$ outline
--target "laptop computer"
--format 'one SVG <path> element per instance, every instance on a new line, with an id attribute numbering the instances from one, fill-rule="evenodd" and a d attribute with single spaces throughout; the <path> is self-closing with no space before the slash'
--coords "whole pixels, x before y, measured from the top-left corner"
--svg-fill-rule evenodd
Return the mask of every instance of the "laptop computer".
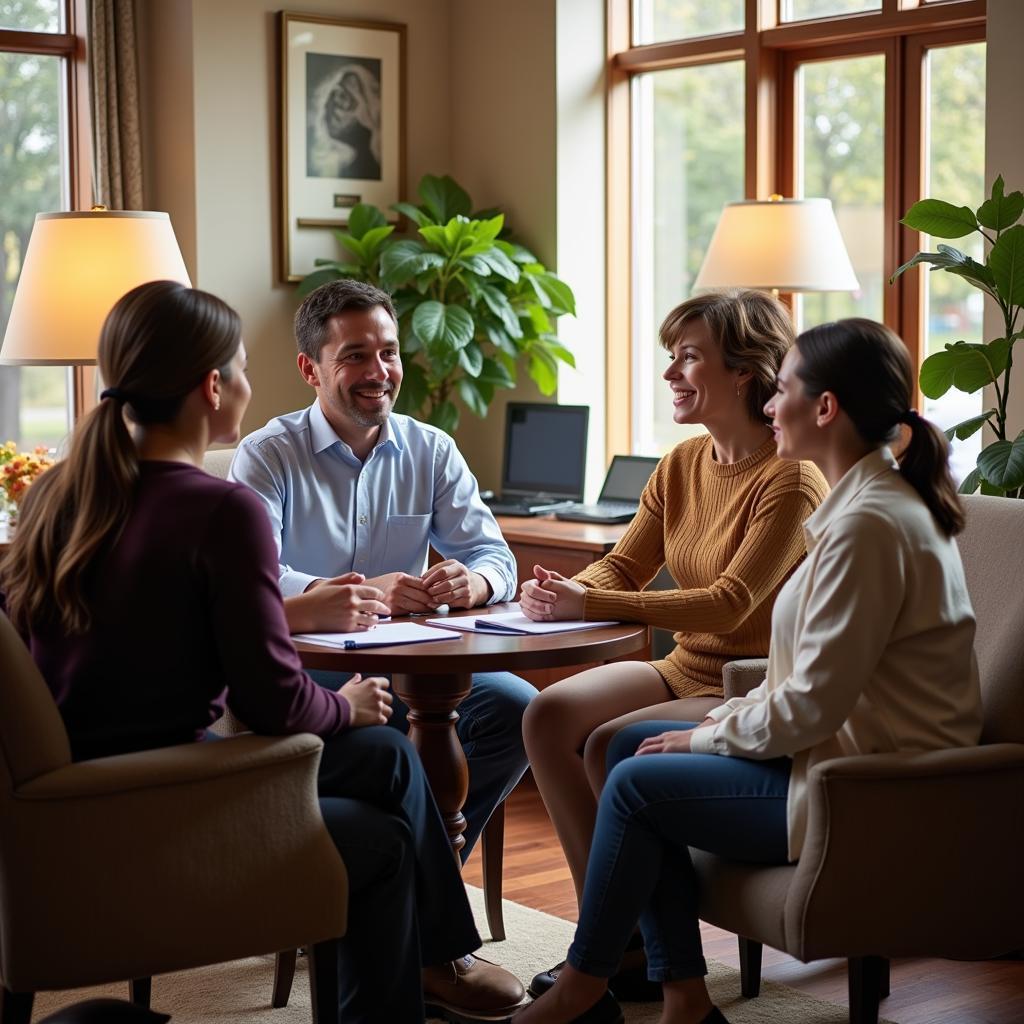
<path id="1" fill-rule="evenodd" d="M 640 495 L 660 459 L 652 457 L 615 455 L 610 465 L 597 502 L 593 504 L 578 503 L 556 510 L 556 518 L 573 521 L 603 523 L 618 523 L 630 521 L 637 511 Z"/>
<path id="2" fill-rule="evenodd" d="M 509 402 L 506 410 L 504 455 L 501 494 L 486 501 L 494 514 L 526 516 L 552 511 L 583 499 L 589 407 L 538 403 Z"/>

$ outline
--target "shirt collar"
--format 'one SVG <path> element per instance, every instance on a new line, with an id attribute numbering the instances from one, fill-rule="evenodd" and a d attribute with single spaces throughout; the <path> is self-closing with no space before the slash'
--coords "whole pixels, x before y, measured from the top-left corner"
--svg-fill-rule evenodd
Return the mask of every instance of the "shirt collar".
<path id="1" fill-rule="evenodd" d="M 804 523 L 803 527 L 806 546 L 809 553 L 826 532 L 832 523 L 870 482 L 886 473 L 898 470 L 898 464 L 891 451 L 886 445 L 870 452 L 849 469 L 818 507 Z"/>
<path id="2" fill-rule="evenodd" d="M 339 438 L 335 431 L 326 418 L 317 398 L 309 409 L 310 440 L 313 453 L 318 455 L 337 444 L 344 453 L 352 454 L 350 446 Z M 382 426 L 374 450 L 387 444 L 399 451 L 404 448 L 402 427 L 396 418 L 392 413 Z"/>

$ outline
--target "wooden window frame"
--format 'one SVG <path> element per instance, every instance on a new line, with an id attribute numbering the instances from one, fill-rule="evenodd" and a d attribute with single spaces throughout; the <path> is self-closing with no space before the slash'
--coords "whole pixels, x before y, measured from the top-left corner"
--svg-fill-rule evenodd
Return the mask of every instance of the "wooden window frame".
<path id="1" fill-rule="evenodd" d="M 633 273 L 631 80 L 636 74 L 741 59 L 746 68 L 745 199 L 764 199 L 773 193 L 793 196 L 796 177 L 795 70 L 802 63 L 859 54 L 885 54 L 885 176 L 883 272 L 887 278 L 920 248 L 920 234 L 898 224 L 900 214 L 921 197 L 925 155 L 922 148 L 924 120 L 923 57 L 932 48 L 985 40 L 986 0 L 949 0 L 926 4 L 920 0 L 884 0 L 880 11 L 785 23 L 780 20 L 781 0 L 746 0 L 743 31 L 670 42 L 634 45 L 631 35 L 632 0 L 607 0 L 607 241 L 606 455 L 632 450 L 632 381 Z M 904 338 L 917 365 L 922 341 L 923 299 L 920 271 L 914 268 L 885 290 L 883 321 Z"/>
<path id="2" fill-rule="evenodd" d="M 88 16 L 87 0 L 64 0 L 64 32 L 30 32 L 0 28 L 0 51 L 59 57 L 64 58 L 63 77 L 63 99 L 67 122 L 66 147 L 67 200 L 69 210 L 87 210 L 92 204 L 92 154 L 87 37 Z M 74 367 L 69 369 L 68 401 L 73 410 L 86 410 L 95 404 L 96 367 Z"/>

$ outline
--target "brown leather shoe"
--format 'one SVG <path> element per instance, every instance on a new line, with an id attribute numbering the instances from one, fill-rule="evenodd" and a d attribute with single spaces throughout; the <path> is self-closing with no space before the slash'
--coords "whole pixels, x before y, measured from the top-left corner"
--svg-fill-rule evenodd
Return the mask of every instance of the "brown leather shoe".
<path id="1" fill-rule="evenodd" d="M 521 982 L 505 969 L 479 957 L 468 955 L 445 964 L 422 968 L 422 980 L 427 1016 L 439 1016 L 454 1024 L 475 1024 L 480 1021 L 492 1024 L 509 1020 L 511 1014 L 523 1004 L 527 996 Z"/>

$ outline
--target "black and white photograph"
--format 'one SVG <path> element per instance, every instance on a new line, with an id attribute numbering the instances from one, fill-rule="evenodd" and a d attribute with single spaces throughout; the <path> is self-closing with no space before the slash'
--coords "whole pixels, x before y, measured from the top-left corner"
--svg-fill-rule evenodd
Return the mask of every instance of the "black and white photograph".
<path id="1" fill-rule="evenodd" d="M 404 179 L 404 93 L 405 25 L 395 23 L 357 22 L 280 12 L 281 51 L 281 201 L 280 278 L 284 281 L 297 281 L 314 269 L 316 259 L 335 256 L 337 244 L 331 229 L 345 228 L 351 208 L 365 202 L 386 210 L 403 196 Z"/>
<path id="2" fill-rule="evenodd" d="M 311 177 L 342 178 L 381 180 L 381 61 L 377 59 L 306 53 L 307 109 L 307 174 Z"/>

